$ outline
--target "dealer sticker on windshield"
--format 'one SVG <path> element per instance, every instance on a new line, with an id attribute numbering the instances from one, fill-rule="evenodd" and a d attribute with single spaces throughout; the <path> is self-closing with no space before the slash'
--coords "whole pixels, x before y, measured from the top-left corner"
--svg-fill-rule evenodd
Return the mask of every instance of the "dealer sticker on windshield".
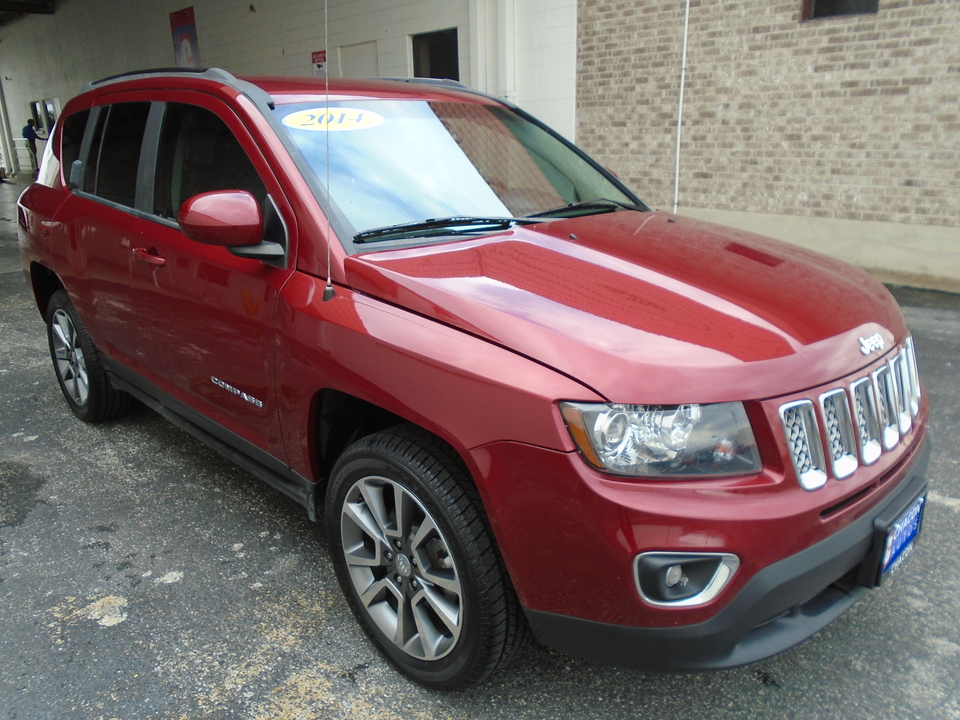
<path id="1" fill-rule="evenodd" d="M 925 504 L 926 496 L 917 499 L 887 530 L 884 552 L 881 568 L 881 573 L 885 575 L 896 571 L 906 559 L 912 549 L 914 540 L 919 533 Z"/>
<path id="2" fill-rule="evenodd" d="M 373 128 L 383 123 L 385 119 L 377 113 L 371 111 L 352 108 L 338 107 L 325 108 L 321 107 L 297 111 L 284 116 L 282 120 L 283 124 L 294 129 L 313 131 L 324 131 L 357 130 Z"/>

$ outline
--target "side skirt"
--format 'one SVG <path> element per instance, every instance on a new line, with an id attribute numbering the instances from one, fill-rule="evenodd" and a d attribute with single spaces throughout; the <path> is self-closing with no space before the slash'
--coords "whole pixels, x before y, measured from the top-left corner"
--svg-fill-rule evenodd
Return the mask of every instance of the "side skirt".
<path id="1" fill-rule="evenodd" d="M 273 456 L 234 433 L 222 427 L 156 387 L 137 374 L 113 360 L 102 356 L 111 384 L 118 389 L 127 392 L 148 407 L 206 444 L 234 463 L 305 507 L 311 521 L 318 522 L 316 484 L 293 470 Z"/>

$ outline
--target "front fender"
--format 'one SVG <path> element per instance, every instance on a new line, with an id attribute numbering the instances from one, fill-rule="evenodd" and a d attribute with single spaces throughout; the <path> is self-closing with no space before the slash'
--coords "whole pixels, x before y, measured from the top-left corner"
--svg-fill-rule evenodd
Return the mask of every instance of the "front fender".
<path id="1" fill-rule="evenodd" d="M 511 441 L 569 452 L 575 449 L 555 406 L 559 398 L 598 402 L 603 399 L 578 382 L 535 361 L 467 333 L 341 286 L 330 301 L 322 301 L 324 281 L 298 272 L 283 289 L 278 318 L 279 395 L 288 455 L 294 469 L 307 477 L 319 480 L 310 431 L 313 398 L 324 389 L 333 389 L 361 399 L 433 432 L 462 454 L 474 448 L 500 441 Z"/>

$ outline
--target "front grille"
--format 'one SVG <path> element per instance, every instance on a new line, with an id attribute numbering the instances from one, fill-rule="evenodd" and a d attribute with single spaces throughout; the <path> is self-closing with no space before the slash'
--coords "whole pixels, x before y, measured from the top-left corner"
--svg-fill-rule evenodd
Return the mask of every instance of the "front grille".
<path id="1" fill-rule="evenodd" d="M 814 490 L 826 484 L 829 475 L 840 481 L 849 477 L 862 465 L 870 465 L 878 460 L 882 452 L 893 450 L 910 430 L 919 411 L 921 392 L 913 341 L 909 336 L 898 351 L 884 364 L 868 375 L 854 379 L 844 386 L 833 388 L 819 395 L 816 403 L 809 398 L 793 401 L 780 406 L 780 416 L 792 462 L 800 484 L 805 490 Z"/>

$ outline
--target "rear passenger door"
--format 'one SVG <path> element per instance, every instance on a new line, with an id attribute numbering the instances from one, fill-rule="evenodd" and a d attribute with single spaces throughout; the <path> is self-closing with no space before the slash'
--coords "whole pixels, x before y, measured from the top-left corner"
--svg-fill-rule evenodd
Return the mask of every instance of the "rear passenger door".
<path id="1" fill-rule="evenodd" d="M 78 169 L 76 192 L 69 194 L 57 214 L 69 229 L 69 270 L 63 279 L 98 346 L 110 355 L 123 357 L 136 350 L 138 322 L 131 305 L 129 281 L 132 239 L 137 217 L 135 209 L 137 180 L 143 158 L 141 150 L 151 109 L 150 101 L 132 101 L 100 106 L 88 111 L 85 128 L 81 113 L 65 120 L 74 127 L 74 134 L 81 134 L 79 155 L 86 159 Z M 71 168 L 65 167 L 65 172 L 70 178 Z"/>
<path id="2" fill-rule="evenodd" d="M 275 331 L 278 293 L 291 274 L 294 218 L 278 182 L 254 140 L 235 113 L 218 100 L 199 93 L 169 93 L 174 100 L 152 110 L 148 132 L 151 164 L 141 176 L 144 211 L 134 228 L 130 272 L 132 302 L 138 323 L 134 357 L 140 372 L 169 396 L 168 403 L 211 432 L 229 431 L 222 438 L 236 446 L 237 436 L 247 443 L 281 457 L 283 453 L 276 403 L 275 372 Z M 224 189 L 250 191 L 264 212 L 266 234 L 287 248 L 287 257 L 271 263 L 236 257 L 225 248 L 193 242 L 182 233 L 176 219 L 181 203 L 198 193 Z"/>

